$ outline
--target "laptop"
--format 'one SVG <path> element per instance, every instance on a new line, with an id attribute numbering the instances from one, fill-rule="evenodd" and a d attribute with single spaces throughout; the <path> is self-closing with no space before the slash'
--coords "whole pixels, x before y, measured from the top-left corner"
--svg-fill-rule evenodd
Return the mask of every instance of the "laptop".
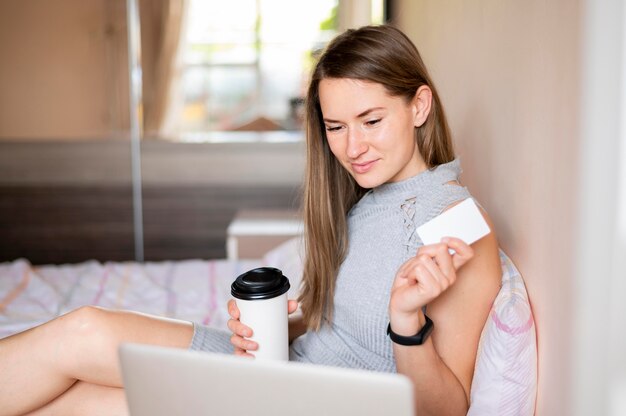
<path id="1" fill-rule="evenodd" d="M 384 415 L 413 416 L 413 391 L 409 379 L 403 375 L 382 373 L 290 362 L 263 361 L 226 355 L 134 344 L 121 344 L 119 352 L 123 378 L 129 409 L 131 416 L 197 416 L 206 415 L 311 416 L 337 416 L 342 415 L 377 416 Z"/>

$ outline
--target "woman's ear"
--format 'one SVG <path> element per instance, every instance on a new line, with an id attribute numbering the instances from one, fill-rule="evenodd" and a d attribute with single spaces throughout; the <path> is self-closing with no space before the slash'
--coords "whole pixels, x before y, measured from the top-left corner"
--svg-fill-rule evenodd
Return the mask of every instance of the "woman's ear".
<path id="1" fill-rule="evenodd" d="M 419 127 L 423 125 L 427 119 L 431 109 L 432 99 L 432 90 L 426 85 L 421 85 L 417 90 L 412 102 L 414 118 L 413 122 L 415 127 Z"/>

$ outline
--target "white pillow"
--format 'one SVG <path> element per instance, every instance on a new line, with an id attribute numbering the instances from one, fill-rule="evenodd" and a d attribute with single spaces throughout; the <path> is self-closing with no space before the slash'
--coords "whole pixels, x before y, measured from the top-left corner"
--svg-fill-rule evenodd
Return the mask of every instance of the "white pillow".
<path id="1" fill-rule="evenodd" d="M 534 415 L 537 385 L 537 353 L 535 325 L 525 286 L 522 277 L 512 262 L 501 250 L 500 255 L 502 267 L 502 286 L 494 302 L 488 319 L 481 335 L 470 396 L 470 408 L 467 416 L 511 415 L 520 416 L 530 416 Z"/>

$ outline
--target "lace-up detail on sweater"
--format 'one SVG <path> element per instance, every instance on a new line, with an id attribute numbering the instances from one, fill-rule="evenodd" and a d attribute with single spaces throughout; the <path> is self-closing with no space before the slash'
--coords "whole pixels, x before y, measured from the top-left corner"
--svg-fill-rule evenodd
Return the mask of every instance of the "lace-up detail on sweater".
<path id="1" fill-rule="evenodd" d="M 415 248 L 419 245 L 421 245 L 421 240 L 416 231 L 417 226 L 414 221 L 416 210 L 416 196 L 411 198 L 407 199 L 400 206 L 402 213 L 404 237 L 404 244 L 407 256 L 411 256 L 411 248 Z"/>

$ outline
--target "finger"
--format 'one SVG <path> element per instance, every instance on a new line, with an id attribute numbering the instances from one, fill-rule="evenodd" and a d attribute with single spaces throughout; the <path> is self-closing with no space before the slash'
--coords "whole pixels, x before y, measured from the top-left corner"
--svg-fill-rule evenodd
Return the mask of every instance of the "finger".
<path id="1" fill-rule="evenodd" d="M 420 256 L 425 255 L 433 258 L 436 263 L 440 268 L 442 273 L 447 276 L 454 270 L 452 257 L 449 251 L 449 247 L 447 243 L 441 242 L 443 243 L 439 243 L 421 247 L 419 253 Z"/>
<path id="2" fill-rule="evenodd" d="M 235 334 L 241 337 L 252 337 L 253 333 L 252 329 L 248 327 L 239 321 L 237 320 L 231 319 L 227 322 L 227 326 L 233 334 Z"/>
<path id="3" fill-rule="evenodd" d="M 415 270 L 418 265 L 422 263 L 423 259 L 429 259 L 435 256 L 439 250 L 442 254 L 445 250 L 447 254 L 447 245 L 440 243 L 436 245 L 423 246 L 418 250 L 418 254 L 405 262 L 398 270 L 392 286 L 392 289 L 405 285 L 409 285 L 416 284 L 418 279 L 416 277 L 419 273 L 416 274 Z M 449 258 L 449 252 L 447 255 Z M 451 265 L 451 259 L 449 261 Z"/>
<path id="4" fill-rule="evenodd" d="M 422 263 L 429 273 L 436 281 L 442 291 L 447 289 L 455 280 L 456 274 L 452 266 L 452 260 L 450 255 L 444 246 L 445 253 L 441 253 L 441 257 L 443 257 L 442 262 L 447 262 L 448 266 L 447 265 L 448 272 L 447 274 L 443 272 L 441 264 L 431 257 L 425 257 L 422 259 Z"/>
<path id="5" fill-rule="evenodd" d="M 231 317 L 237 321 L 240 317 L 240 312 L 238 308 L 234 299 L 230 299 L 227 304 L 228 312 Z"/>
<path id="6" fill-rule="evenodd" d="M 405 278 L 409 276 L 411 272 L 411 271 L 415 266 L 417 264 L 418 254 L 414 255 L 416 256 L 410 258 L 401 265 L 396 273 L 396 277 Z"/>
<path id="7" fill-rule="evenodd" d="M 410 275 L 409 271 L 413 269 L 417 263 L 417 257 L 412 257 L 403 264 L 400 267 L 397 272 L 393 283 L 392 288 L 395 288 L 406 284 L 410 284 L 409 279 L 408 281 Z"/>
<path id="8" fill-rule="evenodd" d="M 441 240 L 456 252 L 452 257 L 453 267 L 457 270 L 474 256 L 474 250 L 467 244 L 463 241 L 457 238 L 447 237 Z"/>
<path id="9" fill-rule="evenodd" d="M 237 356 L 249 358 L 255 358 L 253 354 L 248 353 L 244 350 L 243 350 L 236 348 L 234 352 L 235 355 Z"/>
<path id="10" fill-rule="evenodd" d="M 237 349 L 238 348 L 242 350 L 249 351 L 253 351 L 258 349 L 258 344 L 254 341 L 240 337 L 240 336 L 233 334 L 230 339 L 231 344 Z"/>
<path id="11" fill-rule="evenodd" d="M 413 284 L 407 284 L 392 291 L 392 298 L 390 302 L 393 309 L 403 313 L 413 313 L 425 305 L 438 295 L 441 291 L 440 283 L 431 274 L 426 265 L 421 262 L 415 262 L 415 265 L 408 273 L 412 280 Z"/>
<path id="12" fill-rule="evenodd" d="M 455 250 L 455 252 L 459 254 L 464 257 L 471 256 L 474 250 L 466 243 L 462 240 L 458 238 L 452 237 L 442 237 L 442 242 L 446 244 L 451 248 Z"/>
<path id="13" fill-rule="evenodd" d="M 415 256 L 411 257 L 400 266 L 397 272 L 397 275 L 400 275 L 404 277 L 408 275 L 410 270 L 414 267 L 416 262 L 419 255 L 419 249 Z"/>
<path id="14" fill-rule="evenodd" d="M 414 275 L 418 285 L 418 289 L 425 293 L 439 292 L 446 283 L 439 280 L 445 280 L 445 278 L 440 279 L 434 275 L 441 272 L 437 270 L 437 267 L 432 259 L 426 255 L 421 255 L 417 264 L 414 270 Z"/>
<path id="15" fill-rule="evenodd" d="M 235 355 L 241 355 L 246 353 L 246 351 L 245 350 L 233 345 L 234 347 L 234 351 Z M 231 343 L 232 345 L 232 342 Z"/>
<path id="16" fill-rule="evenodd" d="M 291 314 L 295 312 L 297 310 L 298 306 L 298 302 L 295 300 L 288 300 L 288 313 Z"/>

